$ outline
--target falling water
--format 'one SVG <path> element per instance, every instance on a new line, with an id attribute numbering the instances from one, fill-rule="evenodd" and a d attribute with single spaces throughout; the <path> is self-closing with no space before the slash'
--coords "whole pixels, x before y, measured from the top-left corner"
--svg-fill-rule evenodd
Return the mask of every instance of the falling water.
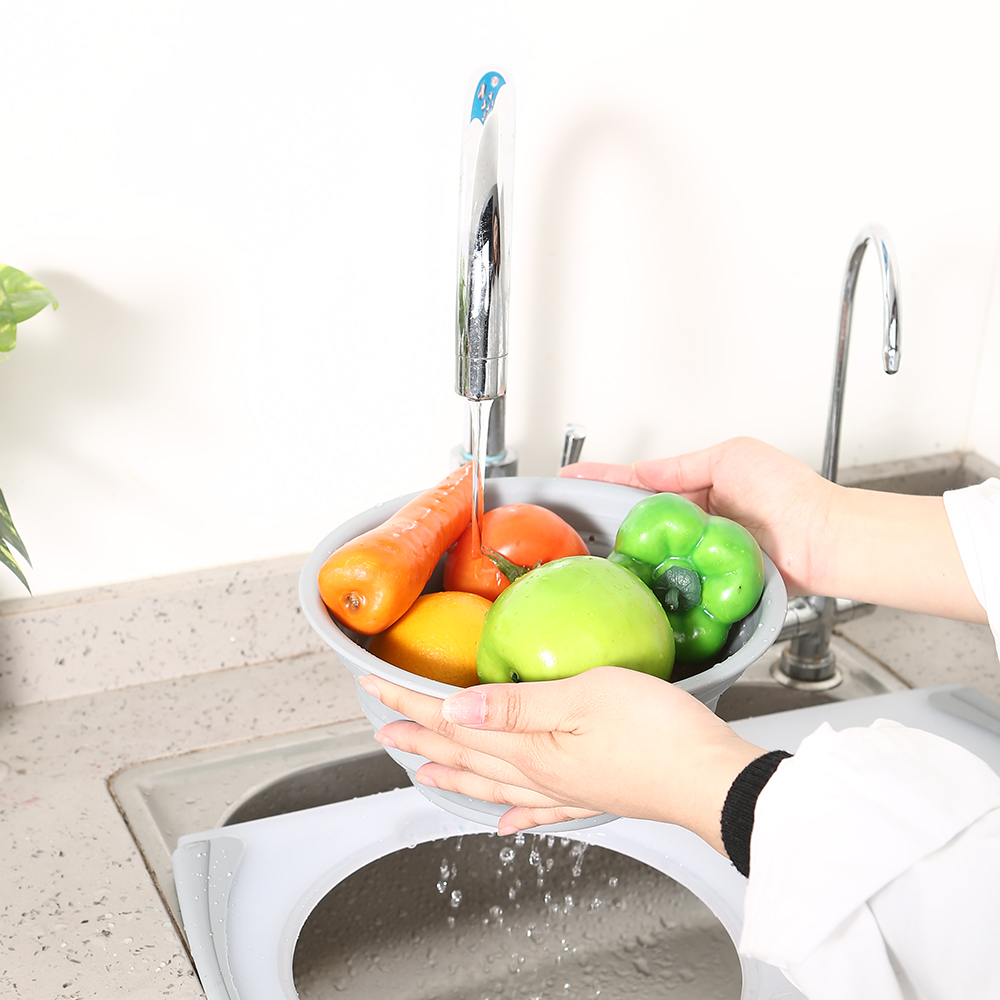
<path id="1" fill-rule="evenodd" d="M 471 447 L 473 474 L 473 508 L 472 513 L 473 553 L 480 553 L 482 542 L 482 523 L 484 511 L 485 489 L 485 476 L 487 460 L 487 441 L 490 411 L 494 402 L 491 398 L 481 400 L 469 400 L 472 434 Z"/>

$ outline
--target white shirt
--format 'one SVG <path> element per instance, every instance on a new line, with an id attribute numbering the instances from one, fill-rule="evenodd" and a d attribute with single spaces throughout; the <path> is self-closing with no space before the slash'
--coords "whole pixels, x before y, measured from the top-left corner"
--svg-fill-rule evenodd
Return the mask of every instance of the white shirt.
<path id="1" fill-rule="evenodd" d="M 751 863 L 740 952 L 776 965 L 811 1000 L 1000 1000 L 1000 776 L 973 754 L 937 736 L 882 720 L 869 727 L 835 732 L 826 724 L 802 742 L 794 757 L 783 761 L 758 798 L 751 841 Z M 946 509 L 971 584 L 985 610 L 1000 651 L 1000 480 L 992 479 L 981 485 L 944 494 Z"/>

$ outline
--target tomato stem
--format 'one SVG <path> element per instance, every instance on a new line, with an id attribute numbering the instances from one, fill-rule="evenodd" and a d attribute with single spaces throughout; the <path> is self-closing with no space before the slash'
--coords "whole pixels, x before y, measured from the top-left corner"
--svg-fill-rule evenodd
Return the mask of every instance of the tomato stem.
<path id="1" fill-rule="evenodd" d="M 488 557 L 502 574 L 512 583 L 517 579 L 542 564 L 540 559 L 534 566 L 523 566 L 512 562 L 501 554 L 484 545 L 481 552 Z"/>

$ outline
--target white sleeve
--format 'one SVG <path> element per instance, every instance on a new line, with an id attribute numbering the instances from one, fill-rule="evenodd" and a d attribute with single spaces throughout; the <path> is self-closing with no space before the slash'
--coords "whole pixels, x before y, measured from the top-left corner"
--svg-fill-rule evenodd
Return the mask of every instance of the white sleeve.
<path id="1" fill-rule="evenodd" d="M 795 756 L 783 761 L 758 798 L 751 841 L 751 862 L 740 951 L 778 967 L 811 1000 L 909 1000 L 920 997 L 950 1000 L 1000 996 L 1000 968 L 995 949 L 1000 936 L 1000 778 L 980 758 L 940 737 L 881 719 L 870 727 L 835 732 L 827 723 L 803 741 Z"/>
<path id="2" fill-rule="evenodd" d="M 1000 654 L 1000 479 L 992 478 L 978 485 L 944 493 L 944 503 L 964 567 L 976 597 L 987 612 L 987 618 Z"/>

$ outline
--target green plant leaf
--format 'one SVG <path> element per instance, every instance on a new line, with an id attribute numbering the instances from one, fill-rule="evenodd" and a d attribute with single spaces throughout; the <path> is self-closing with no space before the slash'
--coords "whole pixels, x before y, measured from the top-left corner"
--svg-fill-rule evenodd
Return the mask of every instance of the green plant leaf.
<path id="1" fill-rule="evenodd" d="M 16 326 L 17 322 L 12 303 L 4 290 L 0 286 L 0 353 L 6 353 L 12 350 L 16 343 Z"/>
<path id="2" fill-rule="evenodd" d="M 17 292 L 42 291 L 52 295 L 45 286 L 25 273 L 9 265 L 0 264 L 0 285 L 8 294 Z M 53 296 L 51 301 L 55 301 Z"/>
<path id="3" fill-rule="evenodd" d="M 35 315 L 48 305 L 52 305 L 53 309 L 58 309 L 58 302 L 48 289 L 43 288 L 20 291 L 7 292 L 17 323 L 23 322 Z"/>
<path id="4" fill-rule="evenodd" d="M 29 585 L 20 567 L 7 547 L 6 544 L 0 541 L 0 563 L 6 566 L 15 574 L 26 589 L 31 593 Z"/>
<path id="5" fill-rule="evenodd" d="M 11 546 L 31 565 L 26 549 L 14 525 L 5 498 L 0 490 L 0 564 L 7 566 L 18 578 L 30 594 L 30 587 L 18 563 L 7 546 Z"/>
<path id="6" fill-rule="evenodd" d="M 50 304 L 54 310 L 58 308 L 58 302 L 48 288 L 25 273 L 8 265 L 0 264 L 0 352 L 6 353 L 14 349 L 16 342 L 16 325 L 30 318 Z"/>
<path id="7" fill-rule="evenodd" d="M 23 543 L 13 523 L 7 504 L 1 490 L 0 492 L 0 543 L 5 547 L 9 544 L 31 565 L 30 559 Z"/>

